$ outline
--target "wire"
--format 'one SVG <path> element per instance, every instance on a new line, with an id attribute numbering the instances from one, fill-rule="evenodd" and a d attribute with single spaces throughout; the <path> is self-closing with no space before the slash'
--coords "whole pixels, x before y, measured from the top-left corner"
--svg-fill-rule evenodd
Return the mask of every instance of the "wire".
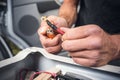
<path id="1" fill-rule="evenodd" d="M 36 75 L 40 75 L 38 74 L 44 73 L 52 75 L 52 77 L 56 78 L 55 77 L 57 76 L 56 73 L 54 73 L 43 71 L 38 71 L 40 72 L 35 72 L 30 78 L 30 80 L 33 80 L 35 76 Z"/>
<path id="2" fill-rule="evenodd" d="M 22 73 L 24 72 L 29 73 L 27 72 L 32 70 L 28 69 L 22 69 L 22 71 L 21 69 L 19 73 L 20 75 L 20 80 L 24 80 L 23 79 Z"/>
<path id="3" fill-rule="evenodd" d="M 50 74 L 54 79 L 57 75 L 56 73 L 53 73 L 45 71 L 37 71 L 39 72 L 34 72 L 30 77 L 29 79 L 32 80 L 34 79 L 34 77 L 42 73 Z M 22 74 L 24 72 L 26 72 L 26 76 L 29 71 L 34 71 L 30 69 L 22 69 L 22 71 L 21 69 L 19 73 L 20 75 L 20 80 L 24 80 Z"/>

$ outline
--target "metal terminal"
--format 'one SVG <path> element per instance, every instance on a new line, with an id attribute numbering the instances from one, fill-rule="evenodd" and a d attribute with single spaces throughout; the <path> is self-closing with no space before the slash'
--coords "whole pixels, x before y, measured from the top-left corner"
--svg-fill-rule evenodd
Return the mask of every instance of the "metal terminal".
<path id="1" fill-rule="evenodd" d="M 47 36 L 47 37 L 52 38 L 56 37 L 55 36 L 54 30 L 52 28 L 48 28 L 46 32 Z"/>
<path id="2" fill-rule="evenodd" d="M 42 16 L 41 19 L 41 21 L 46 21 L 47 20 L 47 16 Z"/>
<path id="3" fill-rule="evenodd" d="M 55 37 L 55 32 L 53 31 L 57 29 L 57 27 L 50 22 L 47 18 L 47 16 L 42 16 L 41 19 L 41 21 L 46 21 L 49 27 L 46 32 L 47 37 L 52 39 L 53 38 Z"/>

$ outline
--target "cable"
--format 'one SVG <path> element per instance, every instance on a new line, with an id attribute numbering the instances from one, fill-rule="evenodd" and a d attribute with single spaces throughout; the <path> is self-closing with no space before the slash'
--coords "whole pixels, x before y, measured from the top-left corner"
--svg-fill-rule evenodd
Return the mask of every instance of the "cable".
<path id="1" fill-rule="evenodd" d="M 30 75 L 29 80 L 33 80 L 34 78 L 42 73 L 50 74 L 54 79 L 57 75 L 56 73 L 53 73 L 45 71 L 37 71 L 39 72 L 35 72 Z M 26 76 L 29 72 L 33 72 L 33 70 L 29 69 L 22 69 L 21 71 L 20 69 L 19 76 L 20 80 L 24 80 L 22 75 L 24 75 L 21 73 L 25 72 L 26 74 Z"/>
<path id="2" fill-rule="evenodd" d="M 24 80 L 22 74 L 24 72 L 29 73 L 27 72 L 32 70 L 28 69 L 23 69 L 21 70 L 20 70 L 19 74 L 20 80 Z"/>
<path id="3" fill-rule="evenodd" d="M 30 80 L 33 80 L 35 76 L 40 74 L 43 73 L 49 74 L 53 76 L 52 77 L 56 78 L 54 77 L 58 76 L 54 73 L 43 71 L 38 71 L 40 72 L 35 72 L 30 78 Z"/>

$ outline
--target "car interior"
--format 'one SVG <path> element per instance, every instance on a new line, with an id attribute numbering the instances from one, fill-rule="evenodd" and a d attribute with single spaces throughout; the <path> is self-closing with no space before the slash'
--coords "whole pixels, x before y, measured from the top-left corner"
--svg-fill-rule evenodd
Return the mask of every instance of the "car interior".
<path id="1" fill-rule="evenodd" d="M 45 71 L 53 67 L 58 67 L 62 70 L 62 75 L 58 75 L 59 79 L 53 79 L 53 76 L 50 80 L 120 80 L 120 60 L 116 60 L 111 62 L 107 65 L 99 68 L 92 68 L 84 67 L 73 62 L 74 63 L 68 61 L 67 63 L 67 60 L 73 61 L 72 60 L 66 51 L 61 51 L 58 55 L 54 55 L 50 54 L 53 57 L 49 58 L 48 59 L 49 55 L 44 55 L 44 51 L 36 51 L 38 48 L 38 50 L 42 50 L 42 46 L 39 40 L 39 35 L 38 37 L 37 31 L 40 26 L 41 20 L 39 19 L 43 16 L 56 15 L 57 17 L 59 8 L 63 1 L 64 0 L 0 0 L 0 80 L 31 80 L 29 79 L 25 79 L 27 73 L 26 70 L 27 68 L 27 71 L 35 71 L 33 72 L 40 71 Z M 58 57 L 58 60 L 57 60 L 53 58 Z M 65 79 L 65 78 L 67 74 L 67 78 Z M 22 77 L 24 79 L 21 79 L 21 75 Z M 37 48 L 32 48 L 32 47 L 36 47 Z M 15 48 L 14 52 L 13 48 Z M 23 56 L 20 55 L 25 55 Z M 22 73 L 20 72 L 23 71 Z M 46 80 L 48 79 L 43 79 Z"/>
<path id="2" fill-rule="evenodd" d="M 27 0 L 26 1 L 18 0 L 1 0 L 0 3 L 0 8 L 1 6 L 0 13 L 1 23 L 0 27 L 0 31 L 2 40 L 1 41 L 5 41 L 6 43 L 6 39 L 10 41 L 17 46 L 20 50 L 30 47 L 34 46 L 37 47 L 42 47 L 40 42 L 39 39 L 37 32 L 37 31 L 40 26 L 40 22 L 41 22 L 40 20 L 41 16 L 57 15 L 58 11 L 58 8 L 61 6 L 55 2 L 57 1 L 51 0 L 33 0 L 35 1 L 31 0 L 27 1 Z M 9 54 L 9 57 L 11 57 L 10 55 L 13 55 L 11 51 L 11 54 L 9 49 L 10 56 Z M 9 48 L 11 47 L 8 44 Z M 2 43 L 4 42 L 0 42 Z"/>

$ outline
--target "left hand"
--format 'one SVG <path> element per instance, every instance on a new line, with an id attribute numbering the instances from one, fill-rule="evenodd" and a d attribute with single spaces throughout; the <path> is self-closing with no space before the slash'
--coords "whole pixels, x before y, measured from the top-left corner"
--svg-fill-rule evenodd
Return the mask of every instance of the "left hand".
<path id="1" fill-rule="evenodd" d="M 39 29 L 38 30 L 38 34 L 42 45 L 44 49 L 50 53 L 52 53 L 56 54 L 62 50 L 61 43 L 61 36 L 62 35 L 58 34 L 52 39 L 47 36 L 46 37 L 46 32 L 49 27 L 47 23 L 43 20 L 41 23 L 41 25 Z M 56 25 L 58 27 L 67 27 L 67 23 L 65 19 L 63 18 L 51 15 L 52 16 L 48 16 L 47 19 L 53 23 L 55 24 L 53 25 Z"/>
<path id="2" fill-rule="evenodd" d="M 63 38 L 63 42 L 62 45 L 63 49 L 69 52 L 71 57 L 72 57 L 75 62 L 84 66 L 88 66 L 88 67 L 92 66 L 96 67 L 94 66 L 101 66 L 107 64 L 107 63 L 115 58 L 118 52 L 117 50 L 117 46 L 113 39 L 112 39 L 111 35 L 108 34 L 102 30 L 99 26 L 95 25 L 87 25 L 83 26 L 75 28 L 70 29 L 66 28 L 61 28 L 65 33 L 62 38 Z"/>

